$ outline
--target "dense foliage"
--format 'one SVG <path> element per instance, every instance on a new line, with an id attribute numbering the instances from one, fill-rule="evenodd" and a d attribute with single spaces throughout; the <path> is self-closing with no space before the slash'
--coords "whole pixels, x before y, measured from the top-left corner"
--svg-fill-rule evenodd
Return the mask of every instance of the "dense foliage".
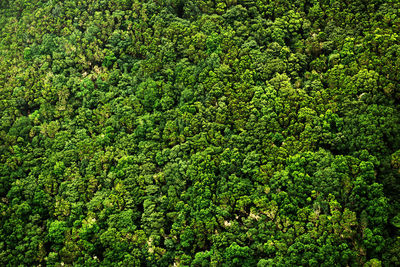
<path id="1" fill-rule="evenodd" d="M 284 0 L 111 0 L 49 0 L 1 0 L 0 6 L 0 265 L 83 266 L 217 266 L 391 266 L 400 265 L 400 1 Z"/>

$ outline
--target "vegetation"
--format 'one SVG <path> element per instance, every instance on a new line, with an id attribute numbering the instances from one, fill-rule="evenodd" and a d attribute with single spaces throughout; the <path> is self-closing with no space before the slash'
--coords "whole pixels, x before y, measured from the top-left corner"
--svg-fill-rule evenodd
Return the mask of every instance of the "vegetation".
<path id="1" fill-rule="evenodd" d="M 293 1 L 241 0 L 87 0 L 1 0 L 0 6 L 0 266 L 7 266 L 383 266 L 400 266 L 400 1 L 389 1 L 297 0 Z"/>

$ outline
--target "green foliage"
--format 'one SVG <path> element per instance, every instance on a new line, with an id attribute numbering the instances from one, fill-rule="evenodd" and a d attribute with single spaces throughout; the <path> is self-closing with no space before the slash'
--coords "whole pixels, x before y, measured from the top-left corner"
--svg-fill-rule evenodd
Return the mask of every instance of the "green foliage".
<path id="1" fill-rule="evenodd" d="M 345 266 L 400 266 L 400 84 L 399 1 L 287 1 L 131 0 L 87 1 L 7 0 L 0 3 L 0 266 Z"/>

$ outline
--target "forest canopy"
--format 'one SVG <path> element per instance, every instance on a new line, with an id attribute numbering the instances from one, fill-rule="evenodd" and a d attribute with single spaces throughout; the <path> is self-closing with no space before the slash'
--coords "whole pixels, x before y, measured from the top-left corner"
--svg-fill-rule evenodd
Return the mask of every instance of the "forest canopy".
<path id="1" fill-rule="evenodd" d="M 63 0 L 1 0 L 0 5 L 0 266 L 395 266 L 400 264 L 400 1 L 284 0 Z"/>

